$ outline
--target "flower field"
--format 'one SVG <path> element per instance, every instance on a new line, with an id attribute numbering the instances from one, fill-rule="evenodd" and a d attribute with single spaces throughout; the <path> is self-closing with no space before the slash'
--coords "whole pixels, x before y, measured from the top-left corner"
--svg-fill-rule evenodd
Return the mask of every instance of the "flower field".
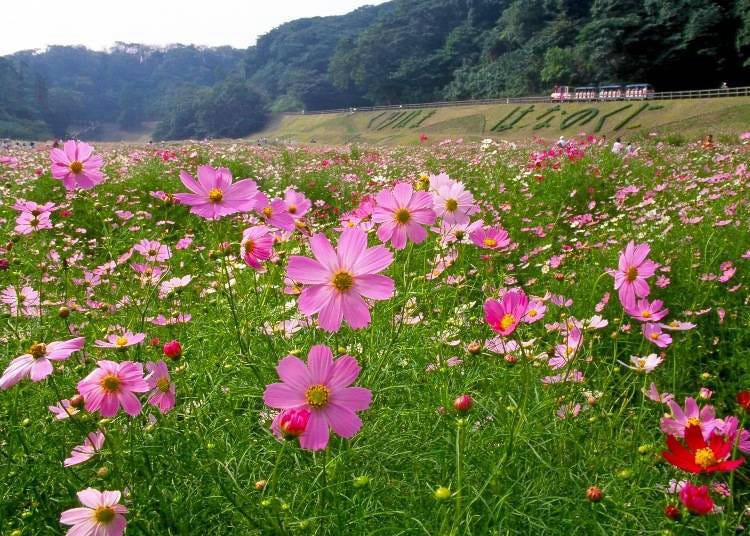
<path id="1" fill-rule="evenodd" d="M 633 156 L 616 155 L 597 139 L 581 135 L 560 150 L 535 143 L 453 142 L 397 148 L 264 146 L 216 142 L 163 146 L 93 145 L 70 140 L 60 147 L 12 147 L 0 153 L 0 338 L 0 534 L 329 534 L 733 534 L 750 522 L 748 473 L 750 393 L 750 149 L 742 140 L 674 146 L 652 139 Z"/>

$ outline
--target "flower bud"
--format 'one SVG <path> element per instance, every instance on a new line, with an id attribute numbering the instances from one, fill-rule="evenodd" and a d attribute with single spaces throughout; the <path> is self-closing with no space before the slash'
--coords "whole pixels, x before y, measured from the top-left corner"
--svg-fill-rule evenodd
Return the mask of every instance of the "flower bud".
<path id="1" fill-rule="evenodd" d="M 254 486 L 256 490 L 261 491 L 265 489 L 267 485 L 267 480 L 260 480 L 256 482 Z"/>
<path id="2" fill-rule="evenodd" d="M 675 521 L 681 519 L 681 512 L 679 508 L 673 504 L 667 504 L 664 509 L 664 515 L 668 518 Z"/>
<path id="3" fill-rule="evenodd" d="M 291 408 L 283 411 L 278 418 L 278 428 L 283 438 L 289 440 L 299 437 L 306 429 L 311 413 L 307 408 Z"/>
<path id="4" fill-rule="evenodd" d="M 750 412 L 750 391 L 744 390 L 737 393 L 736 398 L 737 403 L 747 412 Z"/>
<path id="5" fill-rule="evenodd" d="M 59 318 L 65 319 L 69 317 L 70 315 L 70 310 L 67 306 L 63 306 L 59 308 L 58 313 Z"/>
<path id="6" fill-rule="evenodd" d="M 451 492 L 449 488 L 444 486 L 440 486 L 435 490 L 434 495 L 435 499 L 442 501 L 449 499 L 451 496 Z"/>
<path id="7" fill-rule="evenodd" d="M 84 405 L 84 398 L 81 394 L 77 394 L 72 397 L 71 397 L 69 401 L 71 406 L 77 409 L 81 409 Z"/>
<path id="8" fill-rule="evenodd" d="M 469 354 L 475 355 L 480 353 L 482 349 L 482 347 L 481 343 L 477 341 L 473 341 L 467 346 L 467 350 Z"/>
<path id="9" fill-rule="evenodd" d="M 603 496 L 603 491 L 597 486 L 590 486 L 587 490 L 586 495 L 587 499 L 592 502 L 598 502 L 602 500 Z"/>
<path id="10" fill-rule="evenodd" d="M 356 477 L 353 481 L 353 484 L 355 488 L 359 488 L 367 486 L 370 482 L 370 478 L 365 475 L 364 475 Z"/>
<path id="11" fill-rule="evenodd" d="M 175 360 L 179 358 L 182 354 L 182 348 L 180 343 L 176 340 L 172 340 L 164 344 L 162 349 L 165 356 L 171 359 Z"/>
<path id="12" fill-rule="evenodd" d="M 96 472 L 98 477 L 102 478 L 106 478 L 109 474 L 110 472 L 108 467 L 106 466 L 101 466 Z"/>
<path id="13" fill-rule="evenodd" d="M 9 262 L 8 260 L 4 258 L 0 258 L 0 270 L 7 270 L 9 267 Z"/>
<path id="14" fill-rule="evenodd" d="M 453 402 L 453 408 L 458 412 L 463 413 L 468 412 L 472 408 L 473 404 L 473 400 L 471 396 L 467 394 L 463 394 L 456 398 Z"/>

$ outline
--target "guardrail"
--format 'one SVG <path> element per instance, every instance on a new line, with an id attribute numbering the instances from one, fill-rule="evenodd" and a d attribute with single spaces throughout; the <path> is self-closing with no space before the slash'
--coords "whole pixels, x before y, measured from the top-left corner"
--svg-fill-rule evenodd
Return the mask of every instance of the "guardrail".
<path id="1" fill-rule="evenodd" d="M 528 97 L 510 97 L 456 101 L 438 101 L 434 102 L 347 108 L 296 112 L 284 112 L 285 115 L 309 115 L 362 112 L 390 110 L 464 106 L 490 104 L 558 103 L 562 101 L 546 96 L 530 96 Z M 647 100 L 661 100 L 690 99 L 750 96 L 750 85 L 736 88 L 675 91 L 665 92 L 656 92 Z M 645 100 L 641 98 L 621 98 L 619 99 L 596 99 L 582 100 L 570 99 L 563 102 L 610 102 L 618 100 Z"/>

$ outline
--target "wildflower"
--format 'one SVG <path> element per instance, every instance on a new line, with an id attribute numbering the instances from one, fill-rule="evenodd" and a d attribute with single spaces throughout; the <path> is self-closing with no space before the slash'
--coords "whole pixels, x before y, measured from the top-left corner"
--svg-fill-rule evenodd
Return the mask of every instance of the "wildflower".
<path id="1" fill-rule="evenodd" d="M 50 214 L 45 212 L 38 215 L 36 215 L 30 212 L 23 212 L 18 216 L 14 230 L 16 233 L 26 235 L 45 229 L 50 229 L 54 227 L 50 219 Z"/>
<path id="2" fill-rule="evenodd" d="M 83 444 L 75 447 L 73 449 L 70 457 L 64 460 L 64 466 L 68 467 L 86 462 L 98 453 L 101 449 L 104 443 L 105 439 L 104 433 L 100 430 L 88 434 Z"/>
<path id="3" fill-rule="evenodd" d="M 102 348 L 106 348 L 123 349 L 141 343 L 145 338 L 145 333 L 134 333 L 127 331 L 121 334 L 110 334 L 106 340 L 96 340 L 94 346 Z"/>
<path id="4" fill-rule="evenodd" d="M 171 257 L 171 252 L 169 247 L 157 241 L 144 239 L 134 246 L 133 250 L 141 254 L 148 262 L 155 263 L 166 261 Z"/>
<path id="5" fill-rule="evenodd" d="M 296 227 L 294 222 L 294 218 L 288 212 L 287 207 L 283 200 L 277 199 L 270 200 L 264 193 L 258 191 L 254 208 L 264 220 L 268 224 L 287 231 L 294 231 Z"/>
<path id="6" fill-rule="evenodd" d="M 248 178 L 232 184 L 232 173 L 226 168 L 215 169 L 209 166 L 200 166 L 197 173 L 198 181 L 184 171 L 179 172 L 182 183 L 193 193 L 178 193 L 173 196 L 183 204 L 191 207 L 190 212 L 209 220 L 214 220 L 235 213 L 253 210 L 258 192 L 256 182 Z"/>
<path id="7" fill-rule="evenodd" d="M 309 411 L 310 415 L 304 431 L 299 437 L 301 448 L 315 450 L 325 449 L 329 440 L 329 428 L 338 435 L 348 439 L 352 437 L 361 429 L 362 422 L 355 412 L 366 410 L 370 406 L 372 395 L 370 390 L 360 387 L 350 387 L 360 372 L 360 367 L 355 358 L 345 355 L 334 361 L 331 349 L 323 344 L 311 347 L 306 364 L 295 356 L 287 356 L 278 363 L 276 369 L 282 382 L 267 385 L 262 399 L 270 407 L 282 409 L 303 408 Z"/>
<path id="8" fill-rule="evenodd" d="M 85 341 L 84 336 L 64 341 L 55 341 L 48 344 L 38 343 L 32 344 L 27 353 L 15 358 L 5 370 L 0 378 L 0 389 L 6 390 L 27 377 L 36 382 L 43 380 L 53 372 L 52 361 L 60 361 L 68 359 L 71 354 L 83 348 Z"/>
<path id="9" fill-rule="evenodd" d="M 261 225 L 251 227 L 243 231 L 243 237 L 240 246 L 242 257 L 247 265 L 257 270 L 262 268 L 261 262 L 269 259 L 273 253 L 274 238 L 268 227 Z"/>
<path id="10" fill-rule="evenodd" d="M 697 486 L 691 482 L 687 482 L 679 493 L 680 502 L 687 508 L 690 513 L 697 515 L 705 515 L 711 513 L 715 506 L 710 494 L 707 486 Z"/>
<path id="11" fill-rule="evenodd" d="M 736 396 L 736 401 L 746 412 L 750 413 L 750 391 L 746 390 L 741 390 L 743 391 L 738 392 Z"/>
<path id="12" fill-rule="evenodd" d="M 667 401 L 673 417 L 665 417 L 661 419 L 660 427 L 663 433 L 681 438 L 684 437 L 686 427 L 693 425 L 700 426 L 705 439 L 709 438 L 712 431 L 721 424 L 721 420 L 716 418 L 713 406 L 709 405 L 700 408 L 692 397 L 685 398 L 685 405 L 684 410 L 673 400 Z"/>
<path id="13" fill-rule="evenodd" d="M 642 298 L 648 296 L 650 290 L 646 280 L 654 275 L 657 266 L 653 261 L 646 259 L 650 251 L 650 246 L 645 243 L 636 245 L 632 240 L 626 246 L 625 250 L 621 252 L 617 271 L 612 272 L 615 280 L 614 289 L 618 290 L 621 303 L 626 309 L 635 307 L 637 298 Z"/>
<path id="14" fill-rule="evenodd" d="M 500 301 L 492 299 L 486 300 L 484 304 L 484 313 L 486 321 L 494 331 L 503 336 L 508 336 L 514 332 L 518 324 L 525 317 L 527 308 L 529 302 L 528 297 L 522 290 L 512 289 L 505 293 Z"/>
<path id="15" fill-rule="evenodd" d="M 11 316 L 26 316 L 28 317 L 40 315 L 40 306 L 39 293 L 30 287 L 26 286 L 22 287 L 19 293 L 15 287 L 11 285 L 0 291 L 0 302 L 4 303 L 9 306 Z"/>
<path id="16" fill-rule="evenodd" d="M 453 402 L 453 407 L 457 412 L 462 413 L 468 412 L 472 408 L 473 404 L 473 400 L 471 396 L 467 394 L 464 394 L 457 397 Z"/>
<path id="17" fill-rule="evenodd" d="M 164 361 L 160 361 L 147 363 L 146 367 L 149 373 L 145 378 L 146 383 L 151 391 L 149 392 L 148 403 L 157 407 L 162 414 L 169 412 L 175 406 L 175 384 L 171 382 L 167 366 Z"/>
<path id="18" fill-rule="evenodd" d="M 643 394 L 648 398 L 653 401 L 657 402 L 666 403 L 665 404 L 674 399 L 673 395 L 669 393 L 660 393 L 655 383 L 652 382 L 648 389 L 642 389 Z"/>
<path id="19" fill-rule="evenodd" d="M 525 313 L 524 317 L 522 318 L 522 322 L 531 324 L 540 320 L 544 317 L 546 310 L 546 306 L 542 300 L 537 299 L 530 300 Z"/>
<path id="20" fill-rule="evenodd" d="M 632 366 L 624 365 L 627 367 L 638 372 L 648 373 L 652 372 L 655 368 L 663 362 L 663 358 L 653 353 L 645 357 L 633 356 L 630 358 Z"/>
<path id="21" fill-rule="evenodd" d="M 143 369 L 141 364 L 128 361 L 117 363 L 106 360 L 97 361 L 97 369 L 93 371 L 77 385 L 78 390 L 84 398 L 86 411 L 92 412 L 97 411 L 104 417 L 114 417 L 121 406 L 128 415 L 135 416 L 141 413 L 141 404 L 134 393 L 141 393 L 149 391 L 150 387 L 143 377 Z"/>
<path id="22" fill-rule="evenodd" d="M 650 303 L 647 299 L 639 299 L 634 307 L 626 307 L 625 312 L 633 318 L 642 322 L 658 322 L 668 315 L 669 309 L 664 309 L 662 301 L 657 299 Z"/>
<path id="23" fill-rule="evenodd" d="M 292 188 L 287 188 L 284 193 L 284 202 L 286 206 L 286 211 L 295 219 L 301 219 L 308 211 L 312 205 L 311 201 L 303 194 L 298 192 Z"/>
<path id="24" fill-rule="evenodd" d="M 438 187 L 433 195 L 434 209 L 437 216 L 442 218 L 445 223 L 450 223 L 465 224 L 469 222 L 469 216 L 479 211 L 479 209 L 474 202 L 473 194 L 466 190 L 463 184 L 456 182 L 452 182 L 452 184 L 444 184 Z M 431 187 L 434 181 L 431 178 Z"/>
<path id="25" fill-rule="evenodd" d="M 395 284 L 391 278 L 377 274 L 393 263 L 393 255 L 382 246 L 367 248 L 367 236 L 362 230 L 352 228 L 342 231 L 336 251 L 324 234 L 317 234 L 312 237 L 310 244 L 315 259 L 298 256 L 291 256 L 287 268 L 287 277 L 305 286 L 299 297 L 299 310 L 308 317 L 317 313 L 321 328 L 331 332 L 339 330 L 343 319 L 355 330 L 369 325 L 371 318 L 367 304 L 362 297 L 374 300 L 384 300 L 393 296 Z"/>
<path id="26" fill-rule="evenodd" d="M 52 161 L 51 172 L 54 179 L 62 180 L 64 187 L 68 190 L 73 190 L 77 187 L 84 189 L 90 189 L 104 181 L 104 174 L 100 171 L 104 161 L 101 156 L 93 154 L 93 147 L 83 142 L 69 140 L 64 143 L 63 150 L 56 148 L 52 149 L 50 156 Z"/>
<path id="27" fill-rule="evenodd" d="M 728 459 L 732 452 L 734 437 L 725 438 L 713 432 L 707 442 L 704 438 L 699 425 L 688 424 L 684 434 L 686 446 L 679 442 L 676 437 L 671 435 L 667 435 L 667 444 L 668 450 L 662 453 L 663 457 L 670 463 L 679 468 L 692 473 L 715 472 L 731 472 L 744 462 L 744 457 L 733 460 Z"/>
<path id="28" fill-rule="evenodd" d="M 121 493 L 117 491 L 107 491 L 101 492 L 91 487 L 77 493 L 78 498 L 83 507 L 74 508 L 62 512 L 59 523 L 72 526 L 68 531 L 68 536 L 121 536 L 124 532 L 127 522 L 124 516 L 128 511 L 126 507 L 120 504 Z"/>
<path id="29" fill-rule="evenodd" d="M 419 191 L 415 192 L 410 183 L 400 182 L 391 190 L 384 190 L 378 193 L 376 197 L 377 205 L 374 210 L 372 218 L 373 222 L 381 224 L 377 231 L 378 238 L 384 242 L 390 241 L 393 247 L 398 250 L 403 249 L 406 245 L 408 239 L 417 244 L 422 243 L 428 236 L 427 231 L 421 226 L 434 224 L 436 216 L 432 208 L 432 198 L 429 193 Z"/>
<path id="30" fill-rule="evenodd" d="M 579 328 L 575 327 L 566 333 L 566 339 L 564 344 L 555 345 L 555 355 L 548 360 L 548 365 L 553 369 L 558 369 L 566 366 L 571 359 L 573 359 L 582 345 L 582 333 Z"/>
<path id="31" fill-rule="evenodd" d="M 681 517 L 681 513 L 679 508 L 673 504 L 667 504 L 664 509 L 664 515 L 668 518 L 672 520 L 679 520 Z"/>
<path id="32" fill-rule="evenodd" d="M 79 394 L 68 400 L 62 400 L 53 406 L 48 406 L 48 410 L 55 415 L 55 420 L 64 420 L 78 413 L 83 405 L 83 399 Z"/>
<path id="33" fill-rule="evenodd" d="M 500 226 L 488 226 L 475 230 L 470 234 L 470 238 L 474 244 L 483 249 L 497 250 L 505 248 L 511 244 L 508 232 Z"/>
<path id="34" fill-rule="evenodd" d="M 644 337 L 650 342 L 661 348 L 666 348 L 672 343 L 672 339 L 670 335 L 662 331 L 660 324 L 654 323 L 644 323 L 642 326 L 642 332 Z"/>

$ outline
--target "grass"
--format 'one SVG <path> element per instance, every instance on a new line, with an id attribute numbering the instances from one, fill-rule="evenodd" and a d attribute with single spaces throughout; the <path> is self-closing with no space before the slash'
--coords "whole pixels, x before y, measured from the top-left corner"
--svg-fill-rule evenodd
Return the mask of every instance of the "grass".
<path id="1" fill-rule="evenodd" d="M 657 145 L 658 139 L 644 144 L 638 157 L 623 159 L 598 146 L 583 146 L 579 157 L 549 157 L 538 167 L 528 166 L 535 145 L 444 145 L 440 147 L 351 148 L 255 147 L 239 143 L 175 145 L 166 162 L 147 147 L 112 145 L 103 152 L 109 180 L 93 190 L 69 195 L 47 174 L 47 152 L 17 152 L 18 168 L 0 168 L 2 230 L 12 245 L 1 254 L 11 265 L 0 273 L 0 287 L 27 285 L 42 291 L 43 315 L 15 318 L 2 309 L 3 367 L 35 341 L 62 340 L 74 328 L 87 338 L 86 353 L 56 364 L 55 373 L 42 383 L 23 382 L 0 394 L 0 534 L 61 534 L 60 511 L 77 506 L 75 492 L 88 487 L 124 491 L 129 534 L 272 534 L 662 534 L 732 534 L 748 499 L 747 469 L 741 468 L 733 480 L 733 502 L 713 494 L 726 513 L 673 522 L 663 516 L 668 480 L 686 475 L 659 460 L 664 438 L 658 423 L 667 408 L 644 397 L 640 391 L 652 382 L 681 401 L 706 386 L 719 416 L 738 414 L 734 394 L 750 384 L 750 314 L 748 310 L 748 204 L 747 147 L 734 143 L 706 151 L 692 142 Z M 473 191 L 485 222 L 503 224 L 518 247 L 490 256 L 471 244 L 454 244 L 456 262 L 435 278 L 436 257 L 446 253 L 433 232 L 424 244 L 407 246 L 384 273 L 395 280 L 396 296 L 373 305 L 371 326 L 329 334 L 309 327 L 285 336 L 278 328 L 281 321 L 302 318 L 294 297 L 282 293 L 289 255 L 311 255 L 307 241 L 299 232 L 282 238 L 264 274 L 248 269 L 237 256 L 241 232 L 256 217 L 241 215 L 209 223 L 149 194 L 153 191 L 180 192 L 179 169 L 194 173 L 199 164 L 229 167 L 236 178 L 253 177 L 271 198 L 291 185 L 316 202 L 306 225 L 335 239 L 340 215 L 399 179 L 418 184 L 420 174 L 444 171 Z M 363 368 L 355 384 L 372 389 L 373 401 L 360 432 L 350 440 L 332 437 L 328 450 L 312 453 L 278 441 L 269 432 L 269 413 L 261 398 L 265 384 L 277 381 L 275 363 L 290 353 L 304 357 L 315 343 L 355 356 Z M 55 422 L 46 407 L 75 393 L 75 385 L 102 359 L 149 361 L 163 359 L 160 345 L 146 344 L 120 352 L 96 348 L 91 344 L 119 324 L 164 341 L 180 339 L 184 357 L 168 365 L 177 390 L 177 407 L 165 415 L 144 404 L 143 415 L 104 420 L 85 412 L 70 420 Z M 675 333 L 661 366 L 647 376 L 623 367 L 632 356 L 662 351 L 643 339 L 637 322 L 624 315 L 606 267 L 617 267 L 618 253 L 629 240 L 646 241 L 670 284 L 660 289 L 651 278 L 652 296 L 664 301 L 672 319 L 695 321 L 696 329 Z M 518 335 L 529 347 L 514 354 L 516 364 L 486 349 L 470 354 L 469 345 L 495 336 L 483 319 L 482 303 L 507 286 L 520 286 L 531 295 L 557 294 L 573 300 L 569 308 L 548 304 L 544 321 L 520 326 Z M 544 324 L 591 317 L 606 292 L 612 296 L 601 314 L 610 324 L 584 333 L 584 345 L 570 366 L 584 373 L 584 382 L 541 383 L 552 374 L 546 356 L 562 338 Z M 194 279 L 182 290 L 159 300 L 152 285 L 142 283 L 122 255 L 143 238 L 156 239 L 173 248 L 167 278 L 191 275 Z M 16 212 L 9 206 L 19 198 L 58 203 L 73 210 L 68 218 L 53 214 L 56 228 L 22 236 L 13 233 Z M 93 461 L 63 469 L 62 460 L 97 426 L 106 432 L 106 444 Z M 94 288 L 73 282 L 83 274 L 114 260 L 117 266 Z M 180 312 L 193 315 L 189 323 L 155 327 L 147 318 Z M 452 400 L 464 392 L 472 395 L 475 406 L 464 416 L 452 410 Z M 724 261 L 731 261 L 738 271 L 726 284 L 702 275 L 719 273 Z M 602 502 L 588 502 L 585 490 L 594 484 L 604 491 Z M 450 498 L 437 501 L 433 492 L 441 485 L 450 488 Z M 580 413 L 559 418 L 557 411 L 579 403 Z M 194 237 L 188 250 L 174 249 L 179 238 Z M 66 320 L 56 314 L 63 301 L 73 312 Z M 219 250 L 224 240 L 232 243 L 228 256 Z M 126 222 L 115 211 L 133 212 Z M 338 119 L 325 116 L 331 129 Z"/>

